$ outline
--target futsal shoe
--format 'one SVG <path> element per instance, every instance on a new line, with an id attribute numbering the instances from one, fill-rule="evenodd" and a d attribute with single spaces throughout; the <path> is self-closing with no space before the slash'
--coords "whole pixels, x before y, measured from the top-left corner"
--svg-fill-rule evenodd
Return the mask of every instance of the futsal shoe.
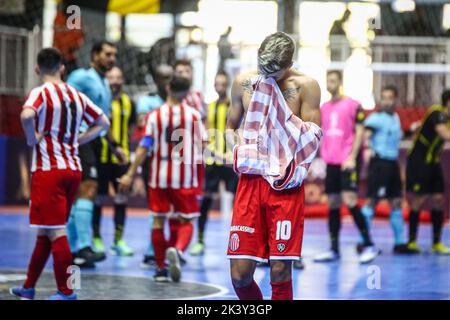
<path id="1" fill-rule="evenodd" d="M 395 244 L 393 248 L 393 253 L 396 254 L 414 254 L 415 252 L 409 248 L 407 244 Z"/>
<path id="2" fill-rule="evenodd" d="M 203 256 L 204 254 L 205 245 L 202 243 L 200 242 L 196 242 L 191 249 L 190 254 L 192 256 Z"/>
<path id="3" fill-rule="evenodd" d="M 176 248 L 172 247 L 166 250 L 166 256 L 168 260 L 169 264 L 169 273 L 171 278 L 173 282 L 179 282 L 181 278 L 181 273 L 180 254 L 179 252 Z"/>
<path id="4" fill-rule="evenodd" d="M 94 237 L 92 243 L 93 241 L 93 248 L 95 252 L 100 253 L 104 253 L 105 251 L 105 247 L 103 242 L 101 238 L 99 237 Z"/>
<path id="5" fill-rule="evenodd" d="M 87 260 L 87 261 L 98 262 L 102 261 L 106 259 L 106 256 L 104 252 L 96 252 L 90 247 L 86 247 L 78 251 L 78 256 L 83 258 Z"/>
<path id="6" fill-rule="evenodd" d="M 79 257 L 77 253 L 72 253 L 73 260 L 73 264 L 77 266 L 82 269 L 93 269 L 96 267 L 94 262 L 93 261 L 89 261 L 82 257 Z"/>
<path id="7" fill-rule="evenodd" d="M 294 268 L 299 270 L 303 270 L 305 267 L 305 265 L 302 258 L 300 256 L 300 259 L 295 261 L 294 260 L 293 267 Z"/>
<path id="8" fill-rule="evenodd" d="M 73 293 L 70 295 L 66 295 L 59 291 L 56 291 L 58 292 L 54 295 L 48 297 L 47 300 L 77 300 L 77 295 L 74 293 Z"/>
<path id="9" fill-rule="evenodd" d="M 407 244 L 408 249 L 410 250 L 412 254 L 418 254 L 422 252 L 420 251 L 422 251 L 420 247 L 417 243 L 418 242 L 412 241 Z"/>
<path id="10" fill-rule="evenodd" d="M 20 299 L 21 300 L 33 300 L 35 295 L 35 289 L 33 288 L 14 287 L 9 289 L 10 294 Z"/>
<path id="11" fill-rule="evenodd" d="M 134 251 L 129 247 L 123 239 L 121 239 L 111 246 L 110 254 L 112 255 L 123 256 L 128 256 L 126 257 L 132 256 L 134 255 Z"/>
<path id="12" fill-rule="evenodd" d="M 156 264 L 155 257 L 153 256 L 145 255 L 143 260 L 140 265 L 141 268 L 147 270 L 153 268 Z"/>
<path id="13" fill-rule="evenodd" d="M 358 243 L 356 246 L 356 250 L 358 254 L 361 254 L 363 252 L 364 248 L 364 244 L 362 243 Z"/>
<path id="14" fill-rule="evenodd" d="M 444 243 L 440 242 L 439 242 L 435 244 L 434 243 L 431 249 L 432 253 L 435 253 L 439 255 L 450 255 L 450 248 L 445 245 Z"/>
<path id="15" fill-rule="evenodd" d="M 365 264 L 369 263 L 375 259 L 381 252 L 378 248 L 372 245 L 371 246 L 367 246 L 365 247 L 360 255 L 359 260 L 361 264 Z"/>
<path id="16" fill-rule="evenodd" d="M 168 270 L 165 268 L 161 268 L 163 269 L 158 269 L 153 277 L 155 282 L 168 282 L 170 281 L 169 276 Z"/>
<path id="17" fill-rule="evenodd" d="M 336 261 L 340 259 L 340 256 L 338 252 L 333 250 L 329 250 L 329 251 L 319 254 L 315 257 L 314 258 L 314 262 L 320 262 L 318 263 L 325 262 L 331 262 Z"/>

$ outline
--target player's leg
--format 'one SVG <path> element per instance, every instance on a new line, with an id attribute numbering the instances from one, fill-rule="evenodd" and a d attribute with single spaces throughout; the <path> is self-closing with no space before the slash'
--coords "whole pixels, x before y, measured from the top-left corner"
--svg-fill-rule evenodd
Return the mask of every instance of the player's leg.
<path id="1" fill-rule="evenodd" d="M 166 218 L 163 214 L 159 215 L 155 214 L 154 217 L 152 229 L 152 244 L 154 248 L 156 265 L 157 269 L 154 276 L 154 280 L 158 282 L 165 282 L 169 281 L 169 276 L 168 271 L 165 264 L 166 252 L 168 246 L 168 242 L 165 238 L 164 231 L 164 226 Z"/>
<path id="2" fill-rule="evenodd" d="M 151 239 L 152 239 L 152 233 L 151 235 L 152 229 L 154 216 L 150 213 L 148 222 L 149 228 L 148 227 L 149 233 L 149 240 L 147 248 L 140 266 L 144 269 L 148 269 L 155 265 L 154 251 Z M 142 175 L 146 188 L 148 188 L 149 184 L 149 174 L 150 158 L 147 156 L 142 166 Z M 147 201 L 148 199 L 148 192 L 146 193 L 147 197 Z"/>
<path id="3" fill-rule="evenodd" d="M 256 265 L 256 261 L 251 260 L 247 259 L 230 259 L 230 271 L 232 282 L 232 284 L 237 295 L 240 300 L 262 300 L 263 298 L 261 291 L 258 285 L 254 280 L 253 276 L 255 271 Z"/>
<path id="4" fill-rule="evenodd" d="M 97 160 L 96 150 L 98 142 L 96 140 L 87 144 L 80 146 L 79 153 L 83 171 L 82 181 L 80 185 L 78 197 L 74 204 L 74 209 L 72 213 L 74 217 L 75 226 L 78 239 L 78 249 L 75 260 L 76 264 L 83 268 L 83 262 L 91 265 L 96 262 L 106 259 L 104 253 L 97 253 L 92 250 L 92 223 L 94 204 L 98 186 L 97 181 L 98 177 Z M 71 248 L 72 252 L 73 252 L 75 248 Z"/>
<path id="5" fill-rule="evenodd" d="M 410 211 L 408 220 L 409 224 L 409 230 L 408 249 L 412 251 L 412 253 L 420 253 L 421 249 L 417 243 L 418 230 L 420 219 L 420 213 L 426 200 L 428 196 L 425 194 L 419 194 L 413 192 L 409 193 L 407 198 L 409 203 Z"/>
<path id="6" fill-rule="evenodd" d="M 167 217 L 171 211 L 171 206 L 167 189 L 149 188 L 148 193 L 148 207 L 150 212 L 153 216 L 153 220 L 151 236 L 151 240 L 155 255 L 156 269 L 154 280 L 158 282 L 165 282 L 169 281 L 169 275 L 165 263 L 165 256 L 168 244 L 164 234 L 164 225 Z"/>
<path id="7" fill-rule="evenodd" d="M 444 223 L 444 180 L 443 171 L 440 163 L 438 163 L 433 165 L 432 171 L 432 175 L 430 181 L 431 185 L 430 187 L 432 195 L 432 199 L 431 218 L 433 229 L 433 241 L 432 252 L 446 255 L 450 254 L 450 248 L 446 246 L 443 242 L 441 242 L 442 231 Z"/>
<path id="8" fill-rule="evenodd" d="M 15 296 L 21 299 L 25 300 L 29 300 L 34 299 L 35 291 L 35 287 L 38 280 L 44 268 L 50 254 L 51 250 L 51 242 L 46 233 L 45 229 L 39 228 L 37 234 L 36 243 L 28 266 L 27 277 L 22 287 L 16 287 L 10 289 L 10 293 Z"/>
<path id="9" fill-rule="evenodd" d="M 114 179 L 111 173 L 112 165 L 105 163 L 103 163 L 98 166 L 97 192 L 96 194 L 93 212 L 92 226 L 93 232 L 93 249 L 97 252 L 105 253 L 105 247 L 102 239 L 100 229 L 101 231 L 102 207 L 106 202 L 109 196 L 109 183 Z"/>
<path id="10" fill-rule="evenodd" d="M 391 209 L 390 214 L 390 222 L 393 233 L 394 239 L 394 245 L 393 252 L 396 254 L 407 254 L 414 253 L 410 250 L 409 250 L 405 242 L 404 235 L 404 220 L 402 208 L 402 198 L 398 197 L 397 198 L 389 199 L 390 209 Z"/>
<path id="11" fill-rule="evenodd" d="M 190 253 L 195 256 L 204 254 L 204 250 L 205 246 L 204 241 L 204 236 L 205 228 L 207 221 L 208 217 L 208 213 L 211 207 L 213 201 L 213 197 L 218 191 L 220 180 L 220 176 L 219 167 L 215 165 L 207 165 L 205 168 L 205 193 L 201 202 L 200 207 L 200 215 L 198 219 L 198 241 L 193 246 Z"/>
<path id="12" fill-rule="evenodd" d="M 366 220 L 367 227 L 370 229 L 371 222 L 374 215 L 374 210 L 379 198 L 383 196 L 383 195 L 379 193 L 385 192 L 386 186 L 385 181 L 389 178 L 386 178 L 387 173 L 385 169 L 380 165 L 382 160 L 378 158 L 374 157 L 370 159 L 368 167 L 367 188 L 367 200 L 365 204 L 361 209 L 361 211 L 364 216 Z M 361 243 L 364 241 L 361 239 Z"/>
<path id="13" fill-rule="evenodd" d="M 287 261 L 279 260 L 270 261 L 270 276 L 272 291 L 272 300 L 293 300 L 292 277 L 292 261 L 288 260 Z"/>
<path id="14" fill-rule="evenodd" d="M 115 192 L 114 200 L 114 223 L 115 227 L 114 240 L 111 253 L 121 256 L 132 256 L 134 252 L 127 244 L 123 238 L 124 231 L 126 219 L 126 213 L 128 198 L 127 196 L 119 191 L 117 180 L 119 177 L 126 173 L 128 169 L 128 165 L 112 165 L 113 184 Z"/>
<path id="15" fill-rule="evenodd" d="M 331 244 L 331 248 L 328 251 L 321 253 L 314 257 L 314 262 L 330 262 L 339 259 L 339 236 L 341 225 L 340 209 L 341 203 L 341 170 L 340 166 L 332 165 L 327 165 L 326 171 L 325 190 L 328 200 L 328 227 Z"/>

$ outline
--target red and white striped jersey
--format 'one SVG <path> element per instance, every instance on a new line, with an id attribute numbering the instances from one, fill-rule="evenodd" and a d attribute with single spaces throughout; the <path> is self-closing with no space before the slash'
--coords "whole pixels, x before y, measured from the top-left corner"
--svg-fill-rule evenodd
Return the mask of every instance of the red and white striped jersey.
<path id="1" fill-rule="evenodd" d="M 156 188 L 190 189 L 199 187 L 198 174 L 198 164 L 201 164 L 203 160 L 202 153 L 202 142 L 207 140 L 207 136 L 205 128 L 201 120 L 201 116 L 198 111 L 182 103 L 183 104 L 171 106 L 165 104 L 158 109 L 149 113 L 146 126 L 146 136 L 152 137 L 154 141 L 150 161 L 149 187 Z"/>
<path id="2" fill-rule="evenodd" d="M 204 102 L 204 98 L 201 92 L 197 91 L 191 90 L 184 99 L 182 103 L 195 109 L 200 112 L 200 113 L 202 117 L 206 116 L 206 105 Z"/>
<path id="3" fill-rule="evenodd" d="M 82 171 L 80 160 L 78 156 L 78 137 L 80 125 L 83 119 L 89 126 L 96 121 L 104 112 L 98 107 L 85 95 L 65 83 L 52 83 L 48 82 L 31 90 L 22 108 L 32 108 L 36 113 L 36 130 L 40 133 L 45 133 L 43 138 L 33 149 L 33 153 L 31 169 L 32 172 L 39 170 L 48 171 L 54 169 L 70 169 L 76 171 Z"/>

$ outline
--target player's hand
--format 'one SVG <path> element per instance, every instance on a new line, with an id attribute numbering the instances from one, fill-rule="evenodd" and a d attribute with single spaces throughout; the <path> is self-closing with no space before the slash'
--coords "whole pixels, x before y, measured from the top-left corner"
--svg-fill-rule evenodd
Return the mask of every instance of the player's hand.
<path id="1" fill-rule="evenodd" d="M 133 177 L 129 174 L 128 173 L 124 175 L 117 179 L 117 181 L 119 184 L 119 192 L 123 192 L 128 191 L 131 187 L 133 181 Z"/>
<path id="2" fill-rule="evenodd" d="M 124 165 L 127 164 L 127 159 L 126 154 L 122 147 L 119 147 L 119 146 L 115 148 L 113 152 L 115 156 L 116 156 L 118 160 L 120 165 Z"/>
<path id="3" fill-rule="evenodd" d="M 370 161 L 370 159 L 374 157 L 375 154 L 373 150 L 369 148 L 366 148 L 364 152 L 364 158 L 366 161 Z"/>
<path id="4" fill-rule="evenodd" d="M 352 170 L 356 167 L 356 163 L 355 159 L 351 158 L 349 158 L 343 163 L 342 168 L 343 171 L 348 170 Z"/>
<path id="5" fill-rule="evenodd" d="M 34 141 L 28 141 L 28 145 L 32 147 L 40 143 L 40 142 L 48 133 L 48 131 L 44 132 L 41 133 L 37 132 L 36 132 L 34 137 Z"/>

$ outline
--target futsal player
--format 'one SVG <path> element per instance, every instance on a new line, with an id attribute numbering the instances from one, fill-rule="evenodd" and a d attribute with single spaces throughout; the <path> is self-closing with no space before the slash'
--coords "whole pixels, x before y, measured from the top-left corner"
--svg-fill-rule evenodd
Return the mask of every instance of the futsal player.
<path id="1" fill-rule="evenodd" d="M 437 254 L 447 255 L 450 254 L 450 248 L 441 241 L 444 218 L 444 176 L 440 156 L 444 141 L 450 141 L 450 90 L 445 90 L 441 97 L 442 105 L 434 105 L 430 107 L 423 120 L 412 148 L 409 152 L 407 160 L 406 177 L 407 180 L 406 187 L 408 194 L 408 200 L 410 208 L 409 223 L 409 237 L 408 248 L 415 253 L 420 253 L 421 249 L 417 243 L 417 235 L 420 216 L 419 215 L 427 199 L 431 197 L 431 219 L 433 230 L 431 251 Z"/>
<path id="2" fill-rule="evenodd" d="M 410 253 L 406 245 L 404 238 L 404 223 L 401 204 L 402 204 L 402 185 L 398 161 L 400 142 L 403 135 L 399 115 L 395 112 L 398 96 L 398 92 L 396 86 L 386 86 L 381 90 L 380 105 L 380 110 L 370 114 L 364 122 L 365 130 L 365 147 L 369 150 L 370 156 L 368 171 L 368 180 L 367 201 L 362 210 L 369 228 L 374 214 L 374 209 L 379 201 L 385 199 L 389 201 L 390 207 L 390 222 L 394 237 L 394 243 L 393 252 L 397 254 L 405 254 Z"/>
<path id="3" fill-rule="evenodd" d="M 61 76 L 64 72 L 61 53 L 56 48 L 45 48 L 38 53 L 36 72 L 40 78 L 42 85 L 32 90 L 25 101 L 21 115 L 21 120 L 28 145 L 33 148 L 30 206 L 30 226 L 37 229 L 37 237 L 35 247 L 28 267 L 27 278 L 22 287 L 11 288 L 10 293 L 19 298 L 29 300 L 34 298 L 36 284 L 51 254 L 53 258 L 53 266 L 57 287 L 57 293 L 48 299 L 52 300 L 74 300 L 78 297 L 69 286 L 68 281 L 69 276 L 68 269 L 72 262 L 72 257 L 66 234 L 66 223 L 81 180 L 82 167 L 78 155 L 78 146 L 87 143 L 98 136 L 102 130 L 106 130 L 109 125 L 109 121 L 100 108 L 93 104 L 91 100 L 82 93 L 62 81 Z M 80 125 L 83 120 L 87 128 L 83 133 L 79 134 Z"/>
<path id="4" fill-rule="evenodd" d="M 204 237 L 206 224 L 208 217 L 208 211 L 210 210 L 214 197 L 217 197 L 220 182 L 223 181 L 228 192 L 235 194 L 237 185 L 238 177 L 231 166 L 232 160 L 231 150 L 227 150 L 225 141 L 226 117 L 230 104 L 230 100 L 227 94 L 229 83 L 229 76 L 222 71 L 217 73 L 215 80 L 214 87 L 218 95 L 218 99 L 210 103 L 207 107 L 207 125 L 209 133 L 209 141 L 207 149 L 209 155 L 206 159 L 205 174 L 205 193 L 200 205 L 200 216 L 198 220 L 198 242 L 194 244 L 190 252 L 190 255 L 199 256 L 204 254 L 205 244 Z"/>
<path id="5" fill-rule="evenodd" d="M 304 189 L 302 185 L 292 185 L 292 188 L 283 189 L 286 184 L 291 182 L 291 173 L 304 170 L 291 162 L 285 171 L 289 173 L 274 182 L 279 188 L 275 189 L 267 180 L 270 176 L 255 174 L 240 174 L 233 210 L 228 250 L 227 254 L 231 264 L 231 276 L 233 286 L 239 299 L 259 300 L 263 298 L 259 287 L 253 277 L 257 263 L 270 260 L 270 281 L 272 289 L 272 299 L 293 299 L 292 282 L 292 261 L 300 259 L 303 233 L 304 205 Z M 258 71 L 243 73 L 237 76 L 232 85 L 232 100 L 227 117 L 227 129 L 235 130 L 250 127 L 258 121 L 265 123 L 262 127 L 265 133 L 255 137 L 255 130 L 248 133 L 262 144 L 262 153 L 269 137 L 276 135 L 276 131 L 295 130 L 289 120 L 294 118 L 310 127 L 320 131 L 320 89 L 316 81 L 292 68 L 295 43 L 286 33 L 278 32 L 265 38 L 258 50 Z M 254 112 L 248 117 L 248 111 L 251 106 L 258 108 L 257 98 L 270 95 L 270 101 L 281 102 L 276 106 L 263 106 L 267 112 Z M 277 140 L 282 146 L 291 140 L 293 148 L 301 139 L 293 141 L 288 136 Z M 285 156 L 279 155 L 272 155 L 275 163 L 285 161 Z M 312 160 L 314 154 L 310 154 L 298 145 L 303 154 Z M 240 148 L 252 147 L 252 144 L 242 144 Z M 272 112 L 276 112 L 272 118 L 266 115 Z M 235 154 L 234 160 L 236 172 L 237 158 Z M 273 124 L 272 119 L 277 119 L 278 123 Z M 311 133 L 309 128 L 305 133 Z"/>
<path id="6" fill-rule="evenodd" d="M 106 73 L 112 93 L 111 125 L 110 129 L 114 143 L 120 146 L 125 154 L 126 160 L 126 164 L 120 164 L 119 160 L 112 152 L 110 145 L 105 137 L 100 138 L 101 145 L 98 169 L 98 191 L 93 213 L 93 244 L 96 252 L 106 252 L 101 235 L 101 229 L 102 207 L 107 198 L 109 198 L 109 187 L 111 183 L 115 193 L 113 198 L 114 206 L 114 222 L 115 228 L 113 244 L 110 251 L 111 255 L 126 256 L 131 256 L 135 253 L 127 244 L 123 238 L 126 216 L 127 200 L 127 196 L 118 190 L 117 178 L 125 174 L 128 169 L 130 160 L 129 134 L 130 128 L 135 122 L 135 108 L 130 96 L 123 91 L 124 78 L 121 69 L 117 67 L 114 67 Z"/>
<path id="7" fill-rule="evenodd" d="M 152 238 L 157 268 L 154 278 L 156 282 L 165 282 L 169 280 L 169 276 L 175 282 L 180 281 L 181 275 L 180 257 L 186 249 L 191 241 L 193 230 L 192 219 L 199 216 L 199 206 L 197 200 L 197 189 L 199 182 L 197 178 L 197 163 L 202 162 L 202 143 L 207 141 L 206 133 L 202 123 L 200 113 L 182 102 L 189 90 L 190 82 L 185 78 L 174 76 L 167 87 L 168 99 L 163 106 L 149 114 L 146 129 L 146 135 L 141 141 L 136 151 L 136 156 L 127 173 L 118 180 L 124 190 L 129 188 L 137 169 L 145 159 L 151 149 L 149 188 L 149 212 L 154 215 Z M 169 214 L 174 215 L 181 221 L 177 231 L 177 239 L 175 245 L 171 246 L 164 236 L 164 227 L 165 221 Z M 169 262 L 169 269 L 166 268 L 165 261 L 166 256 Z"/>
<path id="8" fill-rule="evenodd" d="M 98 138 L 80 147 L 80 154 L 81 164 L 83 168 L 82 178 L 77 199 L 74 204 L 71 213 L 68 224 L 68 238 L 71 249 L 74 256 L 74 264 L 84 268 L 90 268 L 95 267 L 95 262 L 103 261 L 106 257 L 104 252 L 95 252 L 92 248 L 92 227 L 94 203 L 97 192 L 98 167 L 99 155 L 101 145 L 100 138 Z M 78 69 L 72 72 L 69 76 L 67 82 L 75 88 L 86 95 L 98 106 L 102 109 L 105 115 L 109 118 L 111 114 L 111 104 L 112 100 L 110 86 L 104 74 L 115 65 L 117 50 L 115 45 L 107 41 L 98 41 L 92 46 L 91 53 L 91 67 L 87 69 Z M 119 158 L 122 164 L 125 160 L 125 156 L 121 147 L 115 142 L 110 133 L 104 132 L 102 134 L 107 140 L 113 153 Z M 80 130 L 84 131 L 87 127 L 82 123 Z"/>
<path id="9" fill-rule="evenodd" d="M 327 73 L 327 89 L 331 95 L 331 100 L 322 105 L 321 110 L 322 127 L 324 135 L 320 149 L 321 156 L 327 165 L 326 170 L 325 190 L 328 197 L 329 215 L 328 219 L 331 242 L 331 249 L 314 257 L 314 262 L 326 262 L 335 261 L 340 258 L 339 243 L 339 235 L 341 227 L 340 207 L 342 203 L 347 206 L 363 239 L 363 247 L 359 259 L 360 263 L 368 263 L 377 257 L 380 251 L 373 244 L 366 221 L 358 205 L 358 189 L 360 153 L 364 130 L 364 114 L 359 103 L 351 98 L 342 95 L 342 73 L 337 70 L 332 70 Z"/>
<path id="10" fill-rule="evenodd" d="M 170 81 L 173 75 L 173 67 L 168 65 L 162 64 L 156 68 L 155 81 L 157 92 L 141 97 L 137 105 L 138 123 L 144 127 L 143 131 L 145 136 L 145 127 L 148 113 L 161 107 L 165 102 L 167 98 L 167 94 L 166 87 Z M 150 233 L 149 240 L 149 244 L 140 266 L 144 269 L 148 269 L 154 266 L 154 250 L 152 244 L 151 230 L 153 225 L 153 215 L 150 215 L 149 220 Z M 150 162 L 150 158 L 148 155 L 142 166 L 142 175 L 147 189 L 148 186 L 148 182 Z"/>

